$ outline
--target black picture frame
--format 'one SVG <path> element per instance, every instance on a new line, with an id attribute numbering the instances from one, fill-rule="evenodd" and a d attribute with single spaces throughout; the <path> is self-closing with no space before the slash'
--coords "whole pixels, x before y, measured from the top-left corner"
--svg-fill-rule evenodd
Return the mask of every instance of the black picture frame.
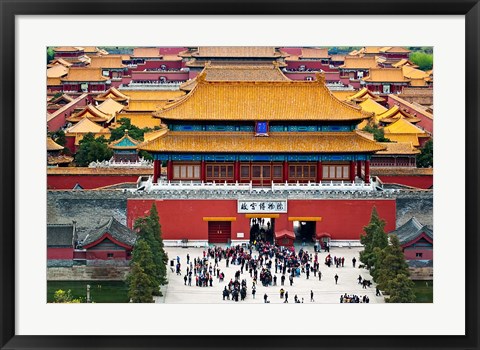
<path id="1" fill-rule="evenodd" d="M 165 0 L 118 1 L 106 0 L 89 1 L 43 0 L 0 0 L 1 29 L 0 114 L 0 182 L 1 186 L 0 239 L 0 345 L 1 349 L 107 349 L 132 349 L 243 348 L 258 349 L 263 348 L 337 349 L 341 348 L 418 349 L 479 349 L 479 267 L 478 256 L 479 247 L 478 206 L 479 130 L 478 126 L 479 106 L 479 28 L 480 6 L 477 0 L 395 0 L 391 1 L 371 0 L 358 1 L 348 0 L 279 0 L 275 1 Z M 15 90 L 15 15 L 75 15 L 128 15 L 175 14 L 216 15 L 225 14 L 248 15 L 252 14 L 293 15 L 311 14 L 400 15 L 464 15 L 466 20 L 466 185 L 466 258 L 466 336 L 284 336 L 280 335 L 262 336 L 61 336 L 21 336 L 15 334 L 15 215 L 20 215 L 15 210 Z"/>

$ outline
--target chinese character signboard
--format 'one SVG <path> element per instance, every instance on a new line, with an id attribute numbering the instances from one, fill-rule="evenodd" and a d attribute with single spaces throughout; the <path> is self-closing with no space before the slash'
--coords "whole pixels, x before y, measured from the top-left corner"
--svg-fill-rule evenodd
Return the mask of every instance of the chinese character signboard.
<path id="1" fill-rule="evenodd" d="M 287 213 L 287 201 L 285 200 L 238 200 L 237 205 L 237 209 L 238 213 Z"/>

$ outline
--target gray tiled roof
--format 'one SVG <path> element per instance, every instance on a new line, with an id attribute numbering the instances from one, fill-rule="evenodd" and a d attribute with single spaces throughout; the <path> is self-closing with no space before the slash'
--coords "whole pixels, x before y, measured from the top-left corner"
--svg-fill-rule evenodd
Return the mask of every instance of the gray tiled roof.
<path id="1" fill-rule="evenodd" d="M 424 233 L 433 240 L 433 230 L 426 225 L 422 225 L 415 217 L 410 218 L 407 222 L 389 234 L 395 234 L 399 239 L 400 243 L 402 245 L 411 241 L 418 237 L 422 233 Z"/>
<path id="2" fill-rule="evenodd" d="M 83 246 L 87 245 L 101 238 L 105 233 L 109 233 L 113 238 L 122 243 L 132 246 L 134 245 L 137 237 L 137 234 L 132 230 L 118 222 L 115 218 L 111 217 L 106 223 L 99 227 L 95 229 L 89 231 L 86 235 L 82 243 Z"/>
<path id="3" fill-rule="evenodd" d="M 73 224 L 47 224 L 47 247 L 73 247 L 72 243 L 73 239 L 73 233 L 74 229 Z"/>

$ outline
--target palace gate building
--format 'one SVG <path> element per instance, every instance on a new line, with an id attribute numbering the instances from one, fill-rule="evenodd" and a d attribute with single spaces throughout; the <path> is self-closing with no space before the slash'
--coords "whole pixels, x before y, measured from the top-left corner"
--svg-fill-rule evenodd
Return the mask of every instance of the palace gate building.
<path id="1" fill-rule="evenodd" d="M 154 158 L 154 175 L 141 185 L 153 194 L 151 199 L 129 199 L 127 206 L 127 226 L 132 227 L 135 219 L 146 214 L 154 202 L 159 213 L 165 242 L 240 242 L 262 238 L 273 240 L 275 234 L 284 230 L 294 232 L 297 240 L 310 242 L 317 237 L 329 237 L 333 241 L 357 241 L 369 220 L 373 205 L 387 222 L 386 230 L 395 228 L 395 200 L 378 197 L 374 200 L 358 194 L 376 192 L 377 183 L 370 178 L 370 158 L 378 151 L 386 147 L 357 133 L 356 125 L 371 115 L 352 105 L 340 101 L 332 95 L 325 85 L 325 78 L 318 74 L 316 81 L 207 81 L 202 73 L 196 79 L 196 85 L 185 97 L 166 105 L 154 114 L 160 119 L 162 128 L 146 136 L 139 149 L 150 152 Z M 166 177 L 161 177 L 162 166 L 166 166 Z M 336 200 L 324 194 L 336 192 Z M 338 195 L 338 191 L 346 193 L 344 197 Z"/>

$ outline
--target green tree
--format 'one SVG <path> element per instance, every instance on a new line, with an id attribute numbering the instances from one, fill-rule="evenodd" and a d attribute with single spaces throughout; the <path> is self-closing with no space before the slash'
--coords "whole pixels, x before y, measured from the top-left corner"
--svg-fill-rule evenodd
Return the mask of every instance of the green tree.
<path id="1" fill-rule="evenodd" d="M 376 124 L 371 124 L 373 125 L 367 124 L 363 129 L 363 130 L 373 134 L 374 138 L 375 141 L 380 142 L 390 142 L 390 139 L 386 138 L 385 137 L 383 128 L 378 128 L 380 127 Z"/>
<path id="2" fill-rule="evenodd" d="M 418 168 L 424 168 L 433 167 L 433 140 L 428 140 L 421 149 L 421 153 L 417 155 L 416 159 L 416 163 Z"/>
<path id="3" fill-rule="evenodd" d="M 380 218 L 377 211 L 376 207 L 373 207 L 370 221 L 368 225 L 364 227 L 365 235 L 361 234 L 360 241 L 363 246 L 364 246 L 364 250 L 360 254 L 360 261 L 370 270 L 375 267 L 378 251 L 375 251 L 375 247 L 376 248 L 382 249 L 388 245 L 388 239 L 386 234 L 384 230 L 385 225 L 385 221 Z"/>
<path id="4" fill-rule="evenodd" d="M 133 303 L 153 303 L 152 293 L 153 295 L 154 285 L 151 279 L 145 272 L 138 262 L 134 262 L 132 265 L 131 271 L 127 277 L 127 282 L 129 286 L 128 296 Z"/>
<path id="5" fill-rule="evenodd" d="M 148 128 L 139 128 L 131 123 L 131 120 L 128 118 L 121 118 L 116 122 L 120 125 L 111 131 L 110 141 L 114 141 L 119 139 L 123 137 L 125 133 L 125 130 L 129 130 L 128 131 L 129 136 L 138 141 L 143 141 L 145 132 L 152 131 L 152 129 Z"/>
<path id="6" fill-rule="evenodd" d="M 380 288 L 390 293 L 392 289 L 391 283 L 400 273 L 408 277 L 409 275 L 408 267 L 398 238 L 396 235 L 390 235 L 390 244 L 385 247 L 377 254 L 377 258 L 374 275 L 376 281 Z"/>
<path id="7" fill-rule="evenodd" d="M 134 228 L 138 233 L 138 241 L 142 241 L 146 243 L 148 247 L 151 251 L 154 264 L 154 268 L 148 271 L 144 268 L 146 273 L 154 279 L 158 285 L 163 285 L 167 283 L 167 272 L 166 268 L 168 261 L 168 257 L 165 251 L 161 234 L 161 228 L 158 215 L 155 204 L 153 204 L 151 208 L 148 216 L 139 218 L 135 221 Z M 159 294 L 159 288 L 153 290 L 155 295 Z"/>
<path id="8" fill-rule="evenodd" d="M 398 274 L 394 279 L 390 281 L 390 287 L 389 297 L 385 298 L 386 303 L 414 303 L 416 300 L 416 296 L 414 290 L 414 284 L 409 277 L 403 274 Z"/>
<path id="9" fill-rule="evenodd" d="M 107 141 L 104 136 L 97 138 L 91 133 L 87 133 L 79 143 L 79 148 L 75 156 L 75 161 L 77 165 L 82 166 L 88 166 L 88 164 L 94 161 L 102 161 L 107 160 L 111 158 L 113 154 L 112 150 L 108 148 Z"/>
<path id="10" fill-rule="evenodd" d="M 71 292 L 71 290 L 65 291 L 60 289 L 54 292 L 54 303 L 79 303 L 81 302 L 80 299 L 73 298 Z"/>
<path id="11" fill-rule="evenodd" d="M 420 70 L 431 70 L 433 67 L 433 54 L 431 54 L 423 52 L 414 52 L 409 57 L 410 61 L 411 61 L 417 65 L 418 65 Z"/>
<path id="12" fill-rule="evenodd" d="M 55 53 L 52 47 L 47 47 L 47 64 L 54 59 L 54 57 Z"/>

